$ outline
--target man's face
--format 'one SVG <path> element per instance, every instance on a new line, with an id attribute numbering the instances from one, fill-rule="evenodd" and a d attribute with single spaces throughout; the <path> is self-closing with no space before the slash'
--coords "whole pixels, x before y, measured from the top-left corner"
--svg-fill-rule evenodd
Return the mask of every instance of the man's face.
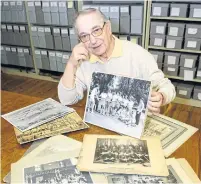
<path id="1" fill-rule="evenodd" d="M 97 56 L 100 56 L 104 54 L 107 50 L 110 44 L 110 37 L 112 33 L 111 32 L 111 26 L 109 22 L 105 23 L 104 22 L 99 14 L 95 12 L 93 12 L 85 15 L 81 15 L 77 20 L 76 24 L 78 32 L 79 37 L 89 35 L 89 40 L 83 43 L 88 51 L 93 54 Z M 96 32 L 101 31 L 102 28 L 102 32 L 103 33 L 96 37 L 91 34 Z"/>

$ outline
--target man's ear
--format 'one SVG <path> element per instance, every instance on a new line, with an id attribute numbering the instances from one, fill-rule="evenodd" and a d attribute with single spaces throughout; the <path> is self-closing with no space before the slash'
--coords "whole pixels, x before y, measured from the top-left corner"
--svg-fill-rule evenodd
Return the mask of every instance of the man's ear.
<path id="1" fill-rule="evenodd" d="M 107 30 L 107 32 L 112 34 L 111 23 L 108 19 L 106 22 Z"/>

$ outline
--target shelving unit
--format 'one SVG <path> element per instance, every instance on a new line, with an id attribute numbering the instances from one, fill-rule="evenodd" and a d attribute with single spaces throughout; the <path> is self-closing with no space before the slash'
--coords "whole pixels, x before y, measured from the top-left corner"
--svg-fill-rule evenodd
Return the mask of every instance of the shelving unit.
<path id="1" fill-rule="evenodd" d="M 150 39 L 151 21 L 155 21 L 175 23 L 181 23 L 181 22 L 185 24 L 193 23 L 196 24 L 201 24 L 201 18 L 186 18 L 180 17 L 154 16 L 151 15 L 152 8 L 152 4 L 153 2 L 160 3 L 175 3 L 171 1 L 156 0 L 158 1 L 150 0 L 149 0 L 147 6 L 147 11 L 146 30 L 145 49 L 155 51 L 163 51 L 187 54 L 195 54 L 199 55 L 201 54 L 201 50 L 195 50 L 183 49 L 165 48 L 167 47 L 153 46 L 149 45 Z M 196 100 L 192 99 L 187 99 L 176 97 L 174 101 L 176 103 L 184 104 L 189 105 L 195 106 L 197 107 L 201 107 L 201 101 Z M 186 81 L 184 81 L 184 77 L 166 75 L 167 78 L 178 80 L 181 82 L 183 81 L 184 83 L 187 82 L 192 82 L 196 84 L 201 84 L 201 80 L 196 78 L 192 80 Z M 198 3 L 199 5 L 199 2 L 195 1 L 189 2 L 183 1 L 184 4 Z M 180 0 L 179 3 L 182 3 Z M 177 3 L 179 2 L 174 2 Z"/>

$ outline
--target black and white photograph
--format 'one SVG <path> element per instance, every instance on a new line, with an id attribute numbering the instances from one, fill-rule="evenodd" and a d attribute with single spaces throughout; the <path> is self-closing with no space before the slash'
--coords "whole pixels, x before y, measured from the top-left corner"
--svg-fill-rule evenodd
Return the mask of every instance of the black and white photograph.
<path id="1" fill-rule="evenodd" d="M 92 80 L 89 91 L 87 99 L 87 103 L 85 111 L 85 116 L 84 118 L 86 122 L 108 129 L 122 134 L 128 135 L 133 137 L 140 138 L 143 131 L 145 121 L 147 112 L 147 104 L 150 93 L 151 87 L 151 82 L 149 81 L 138 79 L 108 74 L 104 73 L 94 72 L 92 75 Z"/>
<path id="2" fill-rule="evenodd" d="M 91 177 L 89 173 L 87 172 L 80 172 L 76 167 L 76 159 L 64 159 L 66 160 L 57 161 L 45 164 L 39 165 L 33 166 L 35 167 L 24 168 L 24 183 L 29 184 L 37 183 L 50 184 L 88 184 L 88 183 L 92 184 L 93 182 Z"/>
<path id="3" fill-rule="evenodd" d="M 40 125 L 55 119 L 63 116 L 66 114 L 74 112 L 74 109 L 65 106 L 54 100 L 50 98 L 44 100 L 39 102 L 23 108 L 3 115 L 1 116 L 22 132 L 23 132 L 36 127 Z"/>
<path id="4" fill-rule="evenodd" d="M 124 174 L 116 175 L 108 175 L 107 178 L 109 184 L 161 184 L 165 183 L 163 184 L 183 183 L 171 165 L 169 165 L 168 168 L 169 172 L 169 176 L 165 177 L 154 176 L 144 175 L 122 175 Z"/>
<path id="5" fill-rule="evenodd" d="M 98 137 L 97 141 L 94 159 L 94 163 L 109 164 L 115 164 L 119 163 L 126 164 L 140 164 L 146 167 L 150 167 L 150 160 L 146 140 L 137 140 L 136 142 L 132 142 L 128 140 L 109 139 L 99 138 Z"/>

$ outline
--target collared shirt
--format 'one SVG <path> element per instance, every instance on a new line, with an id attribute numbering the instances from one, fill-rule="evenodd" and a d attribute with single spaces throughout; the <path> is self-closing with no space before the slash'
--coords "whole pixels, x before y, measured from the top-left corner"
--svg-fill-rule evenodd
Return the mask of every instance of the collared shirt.
<path id="1" fill-rule="evenodd" d="M 100 59 L 92 55 L 89 61 L 82 62 L 76 72 L 75 83 L 74 88 L 70 89 L 65 87 L 62 82 L 62 77 L 58 86 L 58 95 L 60 100 L 62 104 L 68 105 L 76 103 L 83 98 L 84 91 L 90 89 L 90 86 L 92 73 L 96 71 L 110 74 L 119 75 L 127 77 L 137 78 L 152 81 L 152 86 L 154 90 L 162 93 L 165 97 L 165 104 L 169 103 L 174 99 L 176 95 L 174 86 L 172 84 L 169 79 L 165 78 L 163 72 L 159 69 L 155 60 L 153 56 L 146 50 L 140 46 L 129 41 L 124 40 L 120 40 L 115 37 L 115 42 L 114 49 L 110 57 L 107 62 L 98 62 Z"/>

